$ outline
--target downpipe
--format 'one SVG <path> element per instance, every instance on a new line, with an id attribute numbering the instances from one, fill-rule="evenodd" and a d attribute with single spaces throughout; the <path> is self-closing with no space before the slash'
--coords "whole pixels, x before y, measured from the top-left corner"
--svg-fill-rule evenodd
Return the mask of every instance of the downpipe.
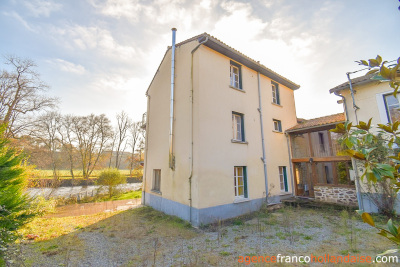
<path id="1" fill-rule="evenodd" d="M 146 204 L 145 200 L 146 190 L 147 172 L 147 166 L 148 144 L 149 123 L 150 114 L 149 110 L 150 111 L 151 96 L 148 94 L 145 95 L 148 97 L 147 111 L 146 118 L 146 131 L 145 148 L 145 152 L 144 171 L 143 177 L 142 194 L 142 205 L 144 205 Z"/>
<path id="2" fill-rule="evenodd" d="M 364 210 L 363 201 L 360 190 L 361 190 L 360 178 L 359 177 L 357 165 L 357 161 L 352 158 L 352 163 L 355 173 L 356 182 L 356 186 L 358 190 L 356 190 L 357 194 L 357 199 L 359 204 L 359 208 L 360 210 Z M 355 101 L 354 92 L 351 79 L 350 78 L 350 72 L 347 72 L 346 74 L 349 82 L 349 86 L 352 98 L 353 105 L 356 121 L 357 125 L 359 123 L 357 114 L 357 110 L 361 109 L 356 105 Z"/>
<path id="3" fill-rule="evenodd" d="M 174 122 L 174 101 L 175 71 L 175 49 L 176 33 L 177 29 L 176 28 L 172 28 L 172 43 L 171 64 L 171 80 L 170 101 L 170 123 L 169 144 L 169 166 L 173 171 L 175 167 L 175 160 L 173 148 Z"/>
<path id="4" fill-rule="evenodd" d="M 192 187 L 193 167 L 194 163 L 193 159 L 194 149 L 194 144 L 193 140 L 194 140 L 193 134 L 194 130 L 193 120 L 194 112 L 194 101 L 193 99 L 194 95 L 193 74 L 193 66 L 194 54 L 196 51 L 200 46 L 208 41 L 208 37 L 206 37 L 206 39 L 198 44 L 191 52 L 191 92 L 190 96 L 191 108 L 191 156 L 190 175 L 188 179 L 189 181 L 189 201 L 190 207 L 189 211 L 190 211 L 189 217 L 189 221 L 192 225 Z"/>
<path id="5" fill-rule="evenodd" d="M 357 125 L 359 123 L 357 114 L 357 110 L 360 109 L 356 104 L 355 101 L 354 92 L 351 79 L 350 78 L 350 74 L 352 73 L 348 72 L 346 74 L 349 82 L 349 86 L 352 98 L 354 112 L 355 114 L 356 121 Z"/>
<path id="6" fill-rule="evenodd" d="M 344 107 L 345 111 L 346 121 L 348 121 L 348 110 L 346 101 L 345 97 L 339 94 L 337 93 L 339 92 L 334 92 L 335 95 L 342 98 L 343 104 L 344 102 Z"/>
<path id="7" fill-rule="evenodd" d="M 263 122 L 262 106 L 261 97 L 261 91 L 260 78 L 260 74 L 261 73 L 257 72 L 258 86 L 259 107 L 258 109 L 260 116 L 261 137 L 262 141 L 262 154 L 263 154 L 261 159 L 263 163 L 264 171 L 265 186 L 266 194 L 266 202 L 268 205 L 268 197 L 269 193 L 268 188 L 267 166 L 266 160 L 265 145 L 264 137 Z"/>

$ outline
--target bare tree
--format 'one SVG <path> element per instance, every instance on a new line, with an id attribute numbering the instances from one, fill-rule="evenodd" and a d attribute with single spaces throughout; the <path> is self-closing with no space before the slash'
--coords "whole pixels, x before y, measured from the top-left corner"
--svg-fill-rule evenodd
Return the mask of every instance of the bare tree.
<path id="1" fill-rule="evenodd" d="M 144 154 L 145 144 L 145 140 L 146 132 L 144 128 L 142 127 L 140 127 L 139 134 L 139 142 L 137 151 L 139 152 L 139 161 L 142 161 L 142 158 Z"/>
<path id="2" fill-rule="evenodd" d="M 77 142 L 77 148 L 79 152 L 80 156 L 80 161 L 82 169 L 83 177 L 84 179 L 88 179 L 95 167 L 106 147 L 106 145 L 110 138 L 112 133 L 109 119 L 104 115 L 104 114 L 97 116 L 93 114 L 87 116 L 73 117 L 73 126 L 72 130 L 76 136 Z"/>
<path id="3" fill-rule="evenodd" d="M 32 132 L 32 136 L 36 137 L 41 143 L 45 145 L 49 152 L 51 160 L 53 174 L 53 178 L 57 180 L 58 178 L 58 166 L 59 160 L 57 156 L 57 151 L 58 153 L 61 145 L 60 140 L 58 135 L 59 129 L 61 125 L 61 115 L 57 112 L 51 111 L 53 112 L 48 112 L 38 117 L 38 118 L 35 122 L 35 126 Z"/>
<path id="4" fill-rule="evenodd" d="M 136 145 L 140 135 L 141 127 L 142 123 L 140 122 L 135 122 L 133 123 L 132 123 L 129 129 L 129 139 L 128 143 L 130 147 L 131 154 L 129 157 L 129 163 L 130 177 L 134 176 L 133 175 L 133 170 L 135 166 L 136 161 L 135 153 Z"/>
<path id="5" fill-rule="evenodd" d="M 77 159 L 77 151 L 74 145 L 76 143 L 76 139 L 75 135 L 73 131 L 74 123 L 74 116 L 72 115 L 65 115 L 67 116 L 63 116 L 61 121 L 61 125 L 58 130 L 63 151 L 66 152 L 68 158 L 69 164 L 70 173 L 72 177 L 73 181 L 75 179 L 74 170 L 75 166 L 74 162 L 75 163 Z"/>
<path id="6" fill-rule="evenodd" d="M 40 79 L 39 74 L 35 71 L 36 65 L 32 60 L 19 58 L 15 56 L 7 56 L 5 64 L 8 65 L 10 70 L 2 70 L 0 76 L 0 121 L 8 125 L 7 130 L 7 134 L 14 137 L 17 133 L 30 126 L 24 119 L 37 112 L 53 107 L 57 100 L 46 96 L 42 95 L 49 87 Z"/>
<path id="7" fill-rule="evenodd" d="M 113 156 L 113 152 L 115 145 L 117 137 L 117 135 L 115 131 L 112 131 L 111 137 L 112 141 L 110 148 L 110 152 L 109 161 L 108 168 L 111 168 Z"/>
<path id="8" fill-rule="evenodd" d="M 116 134 L 116 155 L 115 168 L 119 169 L 122 157 L 127 145 L 126 138 L 127 140 L 128 135 L 128 131 L 131 124 L 131 121 L 127 114 L 123 111 L 121 113 L 117 114 L 116 119 L 117 117 L 117 126 L 115 136 Z"/>

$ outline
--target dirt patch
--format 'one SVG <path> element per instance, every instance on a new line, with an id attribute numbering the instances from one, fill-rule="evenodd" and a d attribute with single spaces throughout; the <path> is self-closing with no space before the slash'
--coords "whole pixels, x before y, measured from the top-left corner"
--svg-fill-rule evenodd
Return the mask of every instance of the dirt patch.
<path id="1" fill-rule="evenodd" d="M 388 240 L 376 234 L 375 230 L 360 220 L 355 213 L 345 211 L 341 212 L 333 210 L 317 210 L 306 208 L 284 208 L 274 211 L 260 212 L 250 219 L 240 218 L 227 223 L 221 222 L 213 226 L 197 229 L 192 228 L 185 222 L 175 217 L 166 215 L 146 207 L 113 214 L 92 224 L 87 224 L 83 227 L 75 228 L 71 224 L 69 233 L 40 242 L 34 241 L 23 241 L 21 248 L 27 266 L 57 266 L 61 264 L 65 266 L 226 266 L 237 266 L 239 257 L 289 255 L 323 255 L 327 252 L 331 255 L 358 255 L 374 257 L 392 246 Z M 81 218 L 87 220 L 87 216 L 59 218 L 65 220 L 74 220 L 73 224 L 77 224 Z M 43 253 L 39 250 L 44 249 L 49 252 Z M 300 266 L 305 264 L 298 263 L 293 265 Z M 43 228 L 37 225 L 38 231 Z"/>
<path id="2" fill-rule="evenodd" d="M 121 200 L 100 202 L 79 204 L 67 205 L 57 208 L 57 211 L 54 213 L 46 215 L 47 218 L 56 217 L 81 216 L 84 215 L 90 215 L 103 212 L 110 212 L 121 211 L 129 209 L 135 208 L 141 205 L 141 199 L 139 198 L 137 199 Z"/>

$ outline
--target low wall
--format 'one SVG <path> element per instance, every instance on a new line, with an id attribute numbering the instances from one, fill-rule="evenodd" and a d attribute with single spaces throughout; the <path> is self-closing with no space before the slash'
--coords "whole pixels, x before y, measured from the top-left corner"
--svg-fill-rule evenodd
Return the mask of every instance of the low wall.
<path id="1" fill-rule="evenodd" d="M 358 204 L 356 192 L 355 188 L 346 187 L 326 186 L 314 186 L 314 190 L 315 200 L 325 202 L 334 203 L 351 206 L 357 206 Z"/>

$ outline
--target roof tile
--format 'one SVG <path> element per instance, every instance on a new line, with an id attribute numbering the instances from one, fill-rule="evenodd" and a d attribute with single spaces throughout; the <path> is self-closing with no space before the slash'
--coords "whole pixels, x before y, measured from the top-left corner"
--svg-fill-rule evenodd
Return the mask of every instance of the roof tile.
<path id="1" fill-rule="evenodd" d="M 289 128 L 286 132 L 294 132 L 298 130 L 301 130 L 309 128 L 313 128 L 318 126 L 322 126 L 336 123 L 340 123 L 345 121 L 345 117 L 344 113 L 337 113 L 339 114 L 335 114 L 317 118 L 312 119 L 308 120 L 304 120 L 293 127 Z"/>

